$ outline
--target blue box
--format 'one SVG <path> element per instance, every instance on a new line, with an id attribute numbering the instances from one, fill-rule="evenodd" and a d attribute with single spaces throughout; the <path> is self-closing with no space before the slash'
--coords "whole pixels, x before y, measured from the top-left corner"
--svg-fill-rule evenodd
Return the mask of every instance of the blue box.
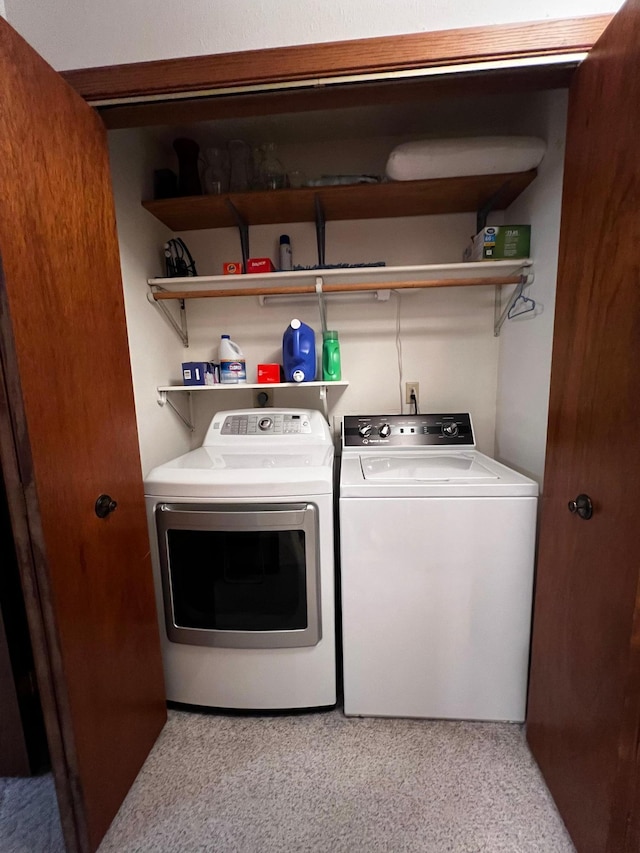
<path id="1" fill-rule="evenodd" d="M 188 362 L 182 364 L 182 376 L 184 385 L 195 385 L 199 386 L 208 385 L 213 385 L 219 382 L 219 366 L 211 362 Z"/>

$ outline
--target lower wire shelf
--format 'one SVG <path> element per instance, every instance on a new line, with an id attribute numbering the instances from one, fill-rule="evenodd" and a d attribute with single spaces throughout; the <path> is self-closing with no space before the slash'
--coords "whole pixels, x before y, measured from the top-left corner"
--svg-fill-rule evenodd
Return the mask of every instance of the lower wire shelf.
<path id="1" fill-rule="evenodd" d="M 312 388 L 318 389 L 324 417 L 328 420 L 328 412 L 327 391 L 332 388 L 346 388 L 349 384 L 347 380 L 327 381 L 318 381 L 295 383 L 290 382 L 284 383 L 241 383 L 235 384 L 217 383 L 213 385 L 173 385 L 161 386 L 157 387 L 158 397 L 158 405 L 163 406 L 168 405 L 191 431 L 194 431 L 193 417 L 190 406 L 190 417 L 186 418 L 170 400 L 169 395 L 175 393 L 208 393 L 212 392 L 258 390 L 267 392 L 271 389 L 293 389 L 300 390 Z"/>

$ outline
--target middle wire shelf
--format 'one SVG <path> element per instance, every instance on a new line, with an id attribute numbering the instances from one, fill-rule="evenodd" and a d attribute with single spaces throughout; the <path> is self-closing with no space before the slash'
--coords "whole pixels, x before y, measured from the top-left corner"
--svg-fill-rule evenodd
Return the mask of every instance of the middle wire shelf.
<path id="1" fill-rule="evenodd" d="M 205 276 L 178 278 L 154 278 L 147 280 L 150 288 L 149 300 L 164 312 L 184 344 L 188 347 L 188 334 L 186 322 L 185 301 L 191 299 L 256 296 L 265 304 L 265 297 L 284 296 L 291 298 L 316 294 L 322 304 L 322 299 L 333 294 L 375 292 L 379 301 L 386 301 L 390 292 L 438 287 L 452 287 L 521 285 L 530 276 L 532 264 L 530 259 L 510 260 L 403 266 L 379 266 L 301 270 L 261 274 L 247 274 L 236 276 Z M 178 300 L 180 304 L 179 324 L 164 303 L 168 300 Z"/>

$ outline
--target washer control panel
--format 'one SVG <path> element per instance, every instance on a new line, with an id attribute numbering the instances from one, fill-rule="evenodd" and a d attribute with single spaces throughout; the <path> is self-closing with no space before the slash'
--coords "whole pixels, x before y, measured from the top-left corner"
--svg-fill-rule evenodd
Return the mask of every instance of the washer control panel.
<path id="1" fill-rule="evenodd" d="M 404 415 L 345 415 L 343 425 L 343 447 L 375 448 L 383 447 L 442 447 L 455 446 L 474 447 L 475 443 L 470 413 L 446 413 L 444 414 Z"/>
<path id="2" fill-rule="evenodd" d="M 220 434 L 227 436 L 257 436 L 280 435 L 310 434 L 312 430 L 309 418 L 303 414 L 285 413 L 279 412 L 265 413 L 263 409 L 255 414 L 235 414 L 227 416 L 224 420 Z"/>

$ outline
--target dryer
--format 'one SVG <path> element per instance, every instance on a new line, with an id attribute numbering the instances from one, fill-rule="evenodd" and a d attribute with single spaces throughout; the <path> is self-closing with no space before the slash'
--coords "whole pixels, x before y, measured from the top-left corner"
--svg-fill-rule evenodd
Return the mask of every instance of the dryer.
<path id="1" fill-rule="evenodd" d="M 339 501 L 345 714 L 456 719 L 522 721 L 525 716 L 531 618 L 537 495 L 537 484 L 476 450 L 471 419 L 468 412 L 406 416 L 344 416 Z"/>
<path id="2" fill-rule="evenodd" d="M 333 534 L 333 442 L 328 426 L 319 412 L 296 409 L 254 409 L 219 412 L 214 416 L 201 447 L 153 469 L 144 481 L 168 700 L 213 708 L 265 710 L 328 707 L 336 704 L 335 617 Z"/>

